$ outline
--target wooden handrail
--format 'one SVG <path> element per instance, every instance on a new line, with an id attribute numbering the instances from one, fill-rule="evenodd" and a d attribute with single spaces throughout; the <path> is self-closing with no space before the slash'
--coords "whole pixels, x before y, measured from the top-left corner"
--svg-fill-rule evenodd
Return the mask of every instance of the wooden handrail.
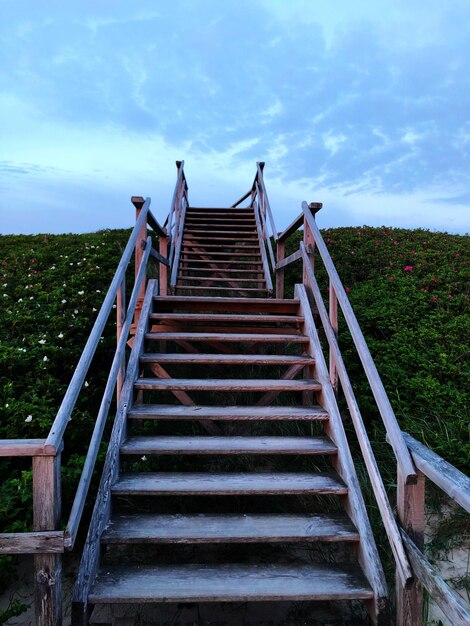
<path id="1" fill-rule="evenodd" d="M 151 237 L 148 237 L 136 280 L 134 284 L 125 319 L 111 366 L 106 385 L 98 413 L 77 489 L 65 532 L 65 548 L 70 551 L 74 546 L 90 485 L 110 407 L 123 355 L 125 351 L 133 316 L 141 286 L 145 278 L 146 268 L 152 247 Z"/>
<path id="2" fill-rule="evenodd" d="M 304 224 L 304 216 L 303 211 L 282 233 L 278 234 L 276 241 L 281 243 L 285 241 Z"/>
<path id="3" fill-rule="evenodd" d="M 301 252 L 308 277 L 308 282 L 316 304 L 331 352 L 333 353 L 336 366 L 353 425 L 354 426 L 363 457 L 385 529 L 393 552 L 402 584 L 407 587 L 413 576 L 401 539 L 399 530 L 391 508 L 375 457 L 347 371 L 341 352 L 336 335 L 331 325 L 318 283 L 310 263 L 305 245 L 301 241 L 300 246 Z"/>
<path id="4" fill-rule="evenodd" d="M 257 202 L 255 202 L 253 207 L 256 224 L 257 231 L 261 254 L 266 283 L 267 288 L 269 292 L 272 292 L 273 286 L 268 263 L 265 245 L 264 245 L 262 228 L 261 226 L 259 212 L 259 206 Z"/>
<path id="5" fill-rule="evenodd" d="M 169 213 L 167 220 L 167 229 L 168 235 L 172 241 L 173 239 L 172 226 L 173 218 L 176 208 L 176 203 L 177 195 L 183 175 L 184 161 L 177 161 L 176 163 L 178 171 L 174 190 Z M 173 249 L 170 244 L 170 251 L 169 258 L 171 262 L 171 260 Z"/>
<path id="6" fill-rule="evenodd" d="M 257 176 L 258 182 L 263 194 L 263 200 L 266 210 L 271 226 L 272 231 L 272 235 L 275 239 L 277 232 L 267 193 L 264 181 L 263 171 L 264 169 L 264 162 L 257 162 Z"/>
<path id="7" fill-rule="evenodd" d="M 302 208 L 305 218 L 315 239 L 315 243 L 333 287 L 361 361 L 387 433 L 390 444 L 394 452 L 398 464 L 407 484 L 414 484 L 418 480 L 415 468 L 384 387 L 353 310 L 339 276 L 310 209 L 307 203 L 303 201 Z"/>
<path id="8" fill-rule="evenodd" d="M 449 463 L 426 446 L 404 431 L 403 434 L 404 439 L 410 451 L 417 468 L 429 479 L 442 490 L 452 499 L 468 512 L 470 513 L 470 478 L 461 472 L 455 467 Z"/>
<path id="9" fill-rule="evenodd" d="M 46 445 L 46 439 L 0 439 L 0 457 L 24 457 L 47 456 L 54 456 L 56 452 L 56 448 L 51 445 Z"/>
<path id="10" fill-rule="evenodd" d="M 181 253 L 184 228 L 187 206 L 187 200 L 183 197 L 180 211 L 177 231 L 175 239 L 174 254 L 171 267 L 170 290 L 174 293 L 178 277 L 178 269 Z"/>
<path id="11" fill-rule="evenodd" d="M 263 241 L 268 250 L 270 258 L 272 270 L 274 271 L 276 264 L 270 236 L 269 235 L 266 224 L 266 220 L 263 209 L 261 211 L 261 204 L 262 203 L 258 202 L 258 212 L 260 219 L 260 223 L 263 235 Z M 259 187 L 257 183 L 255 184 L 256 194 L 256 198 L 260 199 Z M 264 202 L 264 195 L 263 200 Z"/>

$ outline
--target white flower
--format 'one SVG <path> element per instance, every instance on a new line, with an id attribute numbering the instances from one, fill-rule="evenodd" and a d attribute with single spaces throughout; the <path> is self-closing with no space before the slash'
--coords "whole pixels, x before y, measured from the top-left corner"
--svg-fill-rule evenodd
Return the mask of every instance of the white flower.
<path id="1" fill-rule="evenodd" d="M 141 459 L 142 461 L 146 461 L 147 459 L 147 458 L 145 455 L 141 457 Z"/>
<path id="2" fill-rule="evenodd" d="M 115 304 L 111 307 L 114 309 L 116 309 L 116 305 Z"/>
<path id="3" fill-rule="evenodd" d="M 75 316 L 77 313 L 78 315 L 78 311 L 76 308 L 74 311 Z"/>
<path id="4" fill-rule="evenodd" d="M 62 339 L 64 336 L 62 332 L 61 331 L 57 337 Z"/>
<path id="5" fill-rule="evenodd" d="M 75 263 L 71 262 L 69 264 L 70 266 L 74 266 L 72 265 Z"/>
<path id="6" fill-rule="evenodd" d="M 32 300 L 35 298 L 32 296 L 28 299 Z"/>
<path id="7" fill-rule="evenodd" d="M 82 291 L 78 291 L 78 295 L 83 295 L 84 294 L 84 290 L 80 290 Z"/>
<path id="8" fill-rule="evenodd" d="M 51 266 L 51 269 L 54 270 L 56 269 L 56 266 Z"/>
<path id="9" fill-rule="evenodd" d="M 29 285 L 27 285 L 26 284 L 25 289 L 29 289 Z"/>
<path id="10" fill-rule="evenodd" d="M 42 339 L 38 341 L 39 344 L 44 345 L 46 342 L 46 340 L 44 339 Z"/>
<path id="11" fill-rule="evenodd" d="M 96 265 L 96 267 L 95 265 L 96 269 L 100 269 L 100 266 Z"/>
<path id="12" fill-rule="evenodd" d="M 25 423 L 26 422 L 28 423 L 32 421 L 33 417 L 32 415 L 28 415 L 25 419 Z"/>
<path id="13" fill-rule="evenodd" d="M 88 387 L 89 385 L 89 384 L 86 380 L 84 383 L 84 387 Z"/>
<path id="14" fill-rule="evenodd" d="M 44 356 L 43 358 L 43 362 L 47 362 L 49 360 L 47 356 Z"/>
<path id="15" fill-rule="evenodd" d="M 93 307 L 92 310 L 94 312 L 98 311 L 97 310 L 97 309 Z"/>
<path id="16" fill-rule="evenodd" d="M 23 301 L 23 300 L 22 298 L 18 299 L 17 303 L 18 302 L 19 303 Z"/>
<path id="17" fill-rule="evenodd" d="M 101 293 L 101 291 L 100 290 L 96 290 L 96 293 Z"/>
<path id="18" fill-rule="evenodd" d="M 64 304 L 68 301 L 66 299 L 62 299 L 61 303 Z"/>
<path id="19" fill-rule="evenodd" d="M 4 283 L 3 286 L 3 287 L 7 287 L 8 285 L 8 283 Z"/>
<path id="20" fill-rule="evenodd" d="M 5 294 L 4 292 L 3 297 L 8 297 L 8 294 Z"/>
<path id="21" fill-rule="evenodd" d="M 5 408 L 8 408 L 9 407 L 9 403 L 6 403 L 5 406 Z"/>

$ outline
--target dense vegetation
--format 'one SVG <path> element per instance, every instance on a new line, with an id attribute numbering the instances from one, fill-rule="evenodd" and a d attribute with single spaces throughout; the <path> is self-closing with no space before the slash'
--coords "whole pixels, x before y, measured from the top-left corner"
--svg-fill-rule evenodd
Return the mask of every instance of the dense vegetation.
<path id="1" fill-rule="evenodd" d="M 469 310 L 470 269 L 469 265 L 470 237 L 425 231 L 362 227 L 330 229 L 323 233 L 374 357 L 401 426 L 465 472 L 469 470 L 470 460 L 468 390 L 470 381 L 469 352 L 470 315 Z M 127 240 L 128 231 L 105 231 L 84 235 L 4 236 L 0 238 L 0 317 L 1 321 L 0 438 L 30 438 L 46 436 Z M 63 469 L 65 489 L 64 511 L 68 511 L 73 487 L 86 449 L 114 345 L 114 320 L 109 325 L 67 432 Z M 31 524 L 31 470 L 26 461 L 3 459 L 0 465 L 0 525 L 4 532 L 25 529 Z M 361 407 L 385 460 L 391 456 L 390 448 L 385 444 L 370 394 L 355 357 L 348 335 L 340 332 L 340 342 L 351 365 Z M 287 273 L 288 292 L 299 278 L 299 268 L 291 267 Z M 316 265 L 322 287 L 327 288 L 319 261 Z M 293 238 L 291 245 L 295 249 L 299 243 Z"/>

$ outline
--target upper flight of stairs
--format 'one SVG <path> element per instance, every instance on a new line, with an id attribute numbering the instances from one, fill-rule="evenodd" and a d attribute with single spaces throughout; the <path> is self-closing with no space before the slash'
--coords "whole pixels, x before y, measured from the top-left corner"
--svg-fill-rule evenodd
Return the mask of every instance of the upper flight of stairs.
<path id="1" fill-rule="evenodd" d="M 187 207 L 176 289 L 178 295 L 238 295 L 261 297 L 268 294 L 260 250 L 260 243 L 253 208 L 229 208 L 211 209 Z"/>
<path id="2" fill-rule="evenodd" d="M 304 290 L 298 287 L 296 300 L 180 296 L 154 297 L 145 319 L 145 304 L 140 324 L 142 344 L 139 356 L 139 376 L 134 383 L 134 400 L 127 412 L 125 432 L 119 447 L 119 469 L 111 489 L 111 515 L 99 539 L 100 568 L 88 596 L 89 605 L 101 606 L 134 605 L 138 614 L 143 604 L 155 606 L 149 623 L 158 622 L 158 603 L 293 601 L 304 600 L 326 602 L 353 600 L 362 602 L 376 623 L 386 623 L 386 588 L 358 484 Z"/>

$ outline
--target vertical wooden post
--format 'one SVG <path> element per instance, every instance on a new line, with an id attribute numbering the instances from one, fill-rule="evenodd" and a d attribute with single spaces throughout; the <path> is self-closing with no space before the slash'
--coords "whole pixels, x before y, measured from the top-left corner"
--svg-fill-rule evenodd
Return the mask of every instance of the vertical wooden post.
<path id="1" fill-rule="evenodd" d="M 330 322 L 336 337 L 338 337 L 338 303 L 336 293 L 330 280 L 329 287 L 329 316 Z M 335 394 L 338 389 L 338 374 L 333 352 L 330 348 L 329 355 L 329 372 L 330 378 Z"/>
<path id="2" fill-rule="evenodd" d="M 163 296 L 168 294 L 168 290 L 168 268 L 169 267 L 160 262 L 159 267 L 159 294 Z M 165 258 L 167 258 L 168 250 L 168 236 L 159 236 L 159 253 Z"/>
<path id="3" fill-rule="evenodd" d="M 280 299 L 284 298 L 284 268 L 276 269 L 276 298 Z M 276 246 L 277 250 L 276 249 L 277 262 L 282 261 L 285 257 L 285 242 L 280 242 L 278 241 Z"/>
<path id="4" fill-rule="evenodd" d="M 140 264 L 143 254 L 143 250 L 145 245 L 147 233 L 147 225 L 144 223 L 136 243 L 135 250 L 135 277 L 137 277 Z M 146 277 L 145 277 L 140 288 L 134 315 L 134 323 L 137 327 L 140 317 L 140 313 L 146 290 Z M 131 200 L 136 209 L 136 220 L 138 219 L 144 203 L 144 198 L 136 196 L 132 196 Z"/>
<path id="5" fill-rule="evenodd" d="M 315 242 L 313 234 L 306 220 L 304 220 L 304 244 L 307 251 L 309 255 L 310 262 L 312 270 L 314 270 L 314 258 Z M 306 287 L 308 284 L 308 275 L 306 267 L 304 265 L 303 270 L 303 283 Z"/>
<path id="6" fill-rule="evenodd" d="M 123 324 L 125 320 L 126 310 L 125 281 L 124 278 L 118 290 L 116 303 L 117 307 L 116 311 L 117 317 L 117 341 L 118 343 L 122 330 Z M 118 373 L 116 390 L 117 404 L 119 404 L 120 396 L 125 374 L 125 355 L 124 353 L 122 359 Z"/>
<path id="7" fill-rule="evenodd" d="M 398 467 L 397 480 L 397 507 L 398 517 L 402 526 L 420 550 L 423 550 L 424 544 L 425 510 L 425 478 L 423 473 L 416 469 L 418 480 L 416 484 L 407 484 Z M 423 622 L 423 589 L 421 584 L 416 578 L 409 588 L 404 588 L 401 584 L 398 574 L 396 576 L 397 602 L 397 613 L 396 622 L 397 626 L 421 626 Z"/>
<path id="8" fill-rule="evenodd" d="M 59 529 L 61 510 L 60 485 L 60 450 L 56 456 L 45 456 L 33 457 L 33 522 L 35 531 L 55 530 Z M 35 600 L 36 626 L 62 626 L 62 565 L 61 554 L 38 554 L 34 556 L 35 568 L 34 590 Z"/>

